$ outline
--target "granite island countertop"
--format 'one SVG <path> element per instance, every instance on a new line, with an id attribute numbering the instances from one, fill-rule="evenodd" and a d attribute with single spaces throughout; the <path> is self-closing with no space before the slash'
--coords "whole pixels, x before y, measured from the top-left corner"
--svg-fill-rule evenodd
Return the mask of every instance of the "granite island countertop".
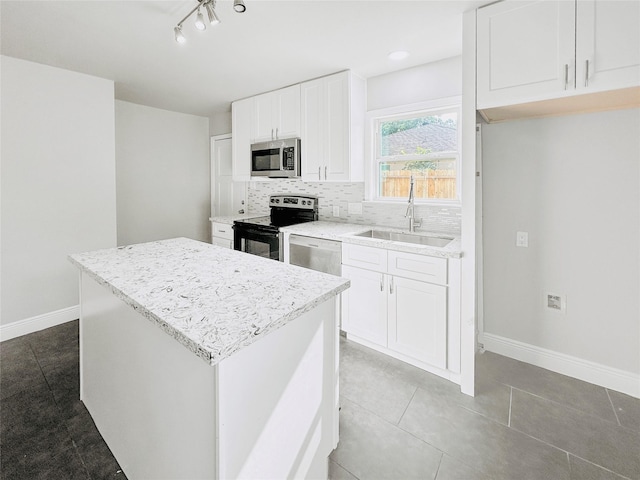
<path id="1" fill-rule="evenodd" d="M 348 288 L 349 280 L 295 266 L 185 238 L 167 240 L 69 255 L 69 260 L 99 283 L 110 289 L 112 293 L 211 365 L 216 364 Z"/>
<path id="2" fill-rule="evenodd" d="M 406 230 L 396 228 L 373 225 L 343 223 L 326 221 L 315 221 L 280 228 L 281 232 L 317 238 L 341 241 L 341 242 L 386 249 L 446 258 L 462 258 L 461 244 L 459 235 L 418 231 L 416 234 L 440 237 L 454 238 L 446 247 L 437 247 L 386 240 L 374 238 L 356 236 L 356 234 L 373 229 L 397 232 L 406 232 Z"/>

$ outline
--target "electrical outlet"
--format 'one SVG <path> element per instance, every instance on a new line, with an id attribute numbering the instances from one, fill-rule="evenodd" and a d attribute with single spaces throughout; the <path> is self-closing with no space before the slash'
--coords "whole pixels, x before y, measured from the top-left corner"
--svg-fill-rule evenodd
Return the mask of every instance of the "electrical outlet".
<path id="1" fill-rule="evenodd" d="M 522 232 L 518 231 L 516 235 L 516 246 L 519 247 L 528 247 L 528 232 Z"/>
<path id="2" fill-rule="evenodd" d="M 544 299 L 545 297 L 545 307 L 552 310 L 562 313 L 566 313 L 566 296 L 561 294 L 551 293 L 546 293 Z"/>
<path id="3" fill-rule="evenodd" d="M 333 206 L 333 216 L 335 217 L 339 217 L 340 215 L 340 207 L 336 205 L 337 206 Z"/>

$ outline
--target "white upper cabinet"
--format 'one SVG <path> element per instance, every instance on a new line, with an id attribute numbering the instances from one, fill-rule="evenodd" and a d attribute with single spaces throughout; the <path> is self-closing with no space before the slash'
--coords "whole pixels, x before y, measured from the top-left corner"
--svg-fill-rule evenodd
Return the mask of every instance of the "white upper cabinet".
<path id="1" fill-rule="evenodd" d="M 285 88 L 253 97 L 253 140 L 254 142 L 275 140 L 300 136 L 300 84 Z"/>
<path id="2" fill-rule="evenodd" d="M 365 91 L 364 80 L 346 71 L 301 84 L 301 120 L 302 180 L 309 182 L 350 182 L 363 180 Z"/>
<path id="3" fill-rule="evenodd" d="M 640 82 L 640 40 L 639 36 L 640 4 L 637 0 L 625 1 L 589 0 L 566 1 L 548 0 L 530 1 L 504 1 L 477 10 L 477 108 L 482 109 L 638 86 Z"/>
<path id="4" fill-rule="evenodd" d="M 581 0 L 577 2 L 576 53 L 576 88 L 603 90 L 636 86 L 640 85 L 640 2 L 636 0 L 629 1 Z"/>
<path id="5" fill-rule="evenodd" d="M 249 181 L 251 178 L 251 156 L 252 128 L 253 98 L 246 99 L 232 102 L 232 177 L 233 181 Z"/>

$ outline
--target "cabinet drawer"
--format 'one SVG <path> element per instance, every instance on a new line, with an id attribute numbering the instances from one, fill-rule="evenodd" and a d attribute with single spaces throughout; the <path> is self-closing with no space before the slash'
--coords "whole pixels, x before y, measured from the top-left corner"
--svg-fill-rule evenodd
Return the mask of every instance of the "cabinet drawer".
<path id="1" fill-rule="evenodd" d="M 233 240 L 233 230 L 231 225 L 219 223 L 212 223 L 212 236 L 214 237 L 223 238 L 229 240 Z"/>
<path id="2" fill-rule="evenodd" d="M 222 239 L 224 238 L 213 237 L 212 240 L 212 245 L 215 245 L 220 246 L 226 248 L 233 249 L 233 242 L 232 240 Z"/>
<path id="3" fill-rule="evenodd" d="M 404 252 L 392 251 L 388 251 L 388 273 L 394 275 L 407 278 L 437 284 L 446 285 L 447 281 L 447 260 L 444 258 L 434 257 Z"/>
<path id="4" fill-rule="evenodd" d="M 342 263 L 346 265 L 354 266 L 370 270 L 384 273 L 387 269 L 387 250 L 378 248 L 342 243 Z"/>

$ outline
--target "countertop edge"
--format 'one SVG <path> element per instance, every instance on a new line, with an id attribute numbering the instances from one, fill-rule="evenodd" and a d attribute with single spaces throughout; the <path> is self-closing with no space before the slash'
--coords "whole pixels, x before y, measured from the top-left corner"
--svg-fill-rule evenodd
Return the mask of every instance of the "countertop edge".
<path id="1" fill-rule="evenodd" d="M 282 316 L 277 321 L 273 322 L 258 335 L 251 336 L 223 351 L 215 352 L 202 348 L 193 340 L 188 337 L 177 328 L 163 320 L 147 308 L 116 287 L 110 282 L 84 265 L 73 256 L 76 254 L 71 254 L 66 257 L 75 266 L 99 284 L 108 288 L 111 293 L 177 341 L 193 353 L 212 366 L 231 356 L 243 348 L 250 345 L 264 336 L 284 326 L 324 302 L 340 294 L 351 286 L 348 279 L 342 278 L 343 282 L 312 300 Z"/>
<path id="2" fill-rule="evenodd" d="M 373 238 L 359 237 L 354 235 L 373 229 L 397 232 L 407 232 L 399 228 L 370 225 L 322 221 L 303 223 L 281 228 L 281 232 L 309 237 L 340 241 L 346 243 L 404 252 L 413 253 L 443 258 L 460 258 L 464 256 L 460 246 L 460 235 L 437 232 L 415 232 L 419 235 L 427 235 L 445 237 L 455 237 L 449 246 L 443 247 L 434 247 L 423 245 L 417 245 Z M 327 229 L 321 231 L 323 227 Z"/>

